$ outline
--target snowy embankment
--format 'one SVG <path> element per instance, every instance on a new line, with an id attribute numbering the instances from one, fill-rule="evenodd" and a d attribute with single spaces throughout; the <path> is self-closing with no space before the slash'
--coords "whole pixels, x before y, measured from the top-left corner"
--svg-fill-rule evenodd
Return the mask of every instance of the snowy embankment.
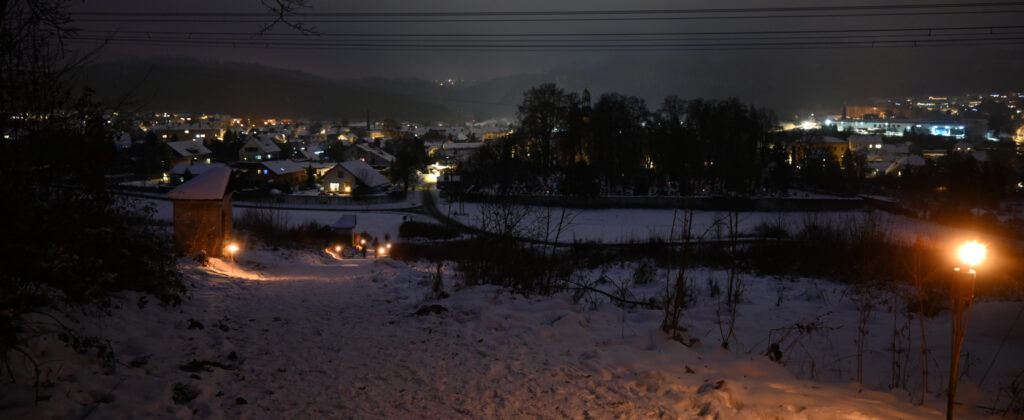
<path id="1" fill-rule="evenodd" d="M 431 267 L 413 268 L 392 260 L 336 260 L 321 254 L 248 251 L 234 264 L 216 260 L 206 269 L 186 259 L 181 262 L 192 296 L 179 307 L 137 306 L 138 295 L 120 295 L 110 317 L 92 316 L 75 325 L 84 334 L 108 338 L 117 362 L 104 370 L 91 354 L 77 355 L 51 337 L 31 343 L 43 362 L 39 404 L 35 407 L 31 379 L 0 386 L 0 414 L 8 418 L 90 417 L 103 418 L 177 417 L 226 418 L 527 418 L 927 419 L 940 417 L 942 402 L 932 396 L 923 407 L 912 405 L 904 394 L 875 391 L 842 379 L 839 383 L 803 379 L 763 355 L 768 330 L 829 312 L 832 327 L 850 320 L 850 307 L 826 285 L 804 281 L 748 280 L 749 297 L 740 306 L 734 351 L 723 351 L 716 343 L 717 329 L 712 302 L 688 310 L 685 324 L 698 343 L 690 348 L 667 338 L 659 329 L 660 311 L 621 308 L 586 297 L 576 304 L 568 294 L 527 298 L 493 286 L 451 290 L 452 278 L 445 279 L 452 296 L 439 301 L 429 300 Z M 811 338 L 803 344 L 821 360 L 819 371 L 848 369 L 848 337 L 851 324 L 823 340 L 838 342 L 837 361 L 827 352 L 816 353 Z M 990 352 L 1001 336 L 998 326 L 973 325 L 966 347 L 970 352 Z M 980 325 L 1013 312 L 1006 305 L 981 303 L 975 308 Z M 1004 347 L 1000 366 L 1018 356 L 1024 346 L 1018 333 Z M 653 296 L 664 285 L 656 283 L 634 289 L 637 296 Z M 939 366 L 948 343 L 937 338 L 932 343 Z M 420 316 L 412 315 L 420 308 L 435 303 L 447 310 Z M 884 375 L 889 365 L 874 364 L 872 378 Z M 939 337 L 944 320 L 942 316 L 934 319 Z M 990 384 L 1003 380 L 1004 372 L 990 376 Z M 880 328 L 888 320 L 882 312 L 875 321 Z M 615 279 L 627 271 L 605 273 Z M 885 345 L 869 345 L 872 354 Z M 991 352 L 972 358 L 992 359 Z"/>

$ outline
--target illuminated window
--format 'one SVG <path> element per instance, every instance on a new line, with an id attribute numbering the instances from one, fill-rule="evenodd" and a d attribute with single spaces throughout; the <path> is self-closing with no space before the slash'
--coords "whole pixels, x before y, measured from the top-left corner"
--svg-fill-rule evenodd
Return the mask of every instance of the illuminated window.
<path id="1" fill-rule="evenodd" d="M 336 192 L 339 190 L 340 184 L 338 183 L 333 182 L 329 184 L 329 190 L 332 192 Z"/>
<path id="2" fill-rule="evenodd" d="M 347 183 L 344 186 L 344 192 L 347 193 L 351 193 L 352 189 L 351 185 Z"/>

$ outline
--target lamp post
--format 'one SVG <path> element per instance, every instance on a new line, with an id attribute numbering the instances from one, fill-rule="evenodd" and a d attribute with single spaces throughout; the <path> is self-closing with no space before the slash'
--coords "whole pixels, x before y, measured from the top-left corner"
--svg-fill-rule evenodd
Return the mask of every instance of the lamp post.
<path id="1" fill-rule="evenodd" d="M 951 314 L 952 320 L 951 327 L 952 333 L 950 377 L 947 404 L 947 420 L 953 420 L 953 415 L 956 389 L 958 377 L 958 367 L 960 354 L 965 337 L 974 295 L 974 287 L 977 274 L 974 268 L 984 260 L 987 250 L 985 245 L 975 240 L 964 243 L 958 250 L 958 255 L 961 264 L 954 268 L 954 273 L 951 291 Z"/>

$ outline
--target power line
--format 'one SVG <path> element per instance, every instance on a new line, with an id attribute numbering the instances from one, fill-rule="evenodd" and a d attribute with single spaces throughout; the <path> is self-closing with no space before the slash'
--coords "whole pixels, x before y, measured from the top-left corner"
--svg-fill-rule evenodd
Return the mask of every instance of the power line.
<path id="1" fill-rule="evenodd" d="M 574 15 L 628 15 L 651 14 L 715 14 L 738 13 L 781 13 L 835 11 L 940 9 L 1005 7 L 1010 6 L 1024 6 L 1024 1 L 1007 1 L 1003 2 L 906 4 L 845 5 L 829 6 L 759 7 L 735 8 L 650 9 L 590 10 L 515 11 L 490 11 L 412 12 L 325 12 L 295 13 L 291 16 L 302 17 L 467 17 L 490 16 L 551 16 Z M 272 18 L 277 15 L 270 13 L 208 12 L 137 12 L 110 11 L 106 12 L 75 12 L 74 16 L 167 17 L 247 17 Z"/>
<path id="2" fill-rule="evenodd" d="M 1000 15 L 1024 13 L 1024 9 L 1007 9 L 1005 10 L 975 10 L 918 12 L 854 13 L 762 15 L 718 16 L 653 16 L 631 17 L 564 17 L 542 18 L 436 18 L 423 19 L 419 18 L 406 19 L 402 18 L 368 19 L 334 18 L 300 19 L 304 23 L 525 23 L 561 22 L 636 21 L 714 20 L 785 19 L 814 18 L 870 17 L 961 15 L 971 14 Z M 267 16 L 261 18 L 218 19 L 146 18 L 88 18 L 74 19 L 79 22 L 138 23 L 265 23 Z"/>
<path id="3" fill-rule="evenodd" d="M 368 38 L 465 38 L 522 38 L 526 37 L 551 38 L 576 37 L 580 38 L 599 37 L 691 36 L 744 35 L 807 35 L 822 34 L 826 35 L 839 33 L 846 34 L 869 34 L 851 36 L 899 36 L 903 33 L 921 32 L 936 36 L 943 35 L 943 32 L 959 32 L 951 35 L 958 35 L 965 31 L 987 31 L 994 34 L 1011 33 L 1005 31 L 1012 29 L 1024 29 L 1024 25 L 1012 25 L 990 26 L 976 26 L 928 27 L 890 28 L 820 29 L 790 30 L 732 31 L 648 32 L 552 33 L 388 33 L 325 33 L 314 36 L 296 33 L 268 34 L 261 35 L 250 32 L 198 31 L 177 30 L 173 31 L 145 30 L 100 30 L 82 29 L 78 33 L 101 34 L 128 34 L 152 36 L 172 35 L 191 36 L 233 36 L 263 39 L 288 39 L 299 37 L 306 39 L 313 39 L 343 37 Z"/>
<path id="4" fill-rule="evenodd" d="M 307 49 L 433 50 L 508 51 L 557 51 L 561 50 L 600 51 L 617 48 L 641 51 L 658 50 L 673 50 L 694 48 L 713 49 L 752 48 L 786 48 L 793 47 L 826 48 L 847 47 L 860 48 L 917 47 L 971 45 L 991 45 L 1018 44 L 1024 42 L 1024 35 L 975 38 L 950 38 L 942 39 L 926 38 L 891 40 L 813 41 L 729 42 L 667 42 L 619 44 L 605 43 L 534 43 L 510 43 L 485 45 L 461 43 L 414 43 L 402 42 L 380 43 L 358 42 L 322 42 L 312 43 L 300 41 L 271 42 L 254 40 L 166 39 L 120 37 L 107 38 L 95 37 L 80 37 L 72 40 L 88 41 L 135 45 L 164 46 L 189 46 L 268 49 L 274 48 Z"/>
<path id="5" fill-rule="evenodd" d="M 179 41 L 200 43 L 211 42 L 220 42 L 265 44 L 270 43 L 285 45 L 346 45 L 354 43 L 387 46 L 397 42 L 405 42 L 414 45 L 428 45 L 456 42 L 460 45 L 490 45 L 499 46 L 517 43 L 544 41 L 577 43 L 581 45 L 596 43 L 619 43 L 626 46 L 644 42 L 701 41 L 745 41 L 820 40 L 849 39 L 869 41 L 890 40 L 904 40 L 909 37 L 926 37 L 919 39 L 936 40 L 945 40 L 953 38 L 976 37 L 963 39 L 984 39 L 999 35 L 1024 34 L 1024 31 L 1004 32 L 986 32 L 943 34 L 837 34 L 819 36 L 794 35 L 784 36 L 715 36 L 652 38 L 648 37 L 631 39 L 615 38 L 561 39 L 475 39 L 419 39 L 412 37 L 403 39 L 389 38 L 384 39 L 362 38 L 355 40 L 303 39 L 289 38 L 257 37 L 253 36 L 243 37 L 234 36 L 226 37 L 179 34 L 171 36 L 164 35 L 152 36 L 144 32 L 135 32 L 135 36 L 128 36 L 124 33 L 109 33 L 107 38 L 128 40 L 161 42 L 166 41 Z M 83 37 L 93 39 L 103 39 L 97 36 Z"/>

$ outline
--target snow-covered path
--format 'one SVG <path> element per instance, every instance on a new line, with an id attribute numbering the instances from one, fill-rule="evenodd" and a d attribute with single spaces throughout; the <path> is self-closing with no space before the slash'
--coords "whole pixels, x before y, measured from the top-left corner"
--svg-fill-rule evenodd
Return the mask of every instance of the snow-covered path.
<path id="1" fill-rule="evenodd" d="M 179 308 L 137 307 L 129 295 L 111 317 L 96 318 L 82 329 L 109 337 L 120 362 L 112 374 L 82 372 L 96 364 L 65 359 L 57 379 L 44 393 L 53 396 L 36 408 L 24 402 L 26 389 L 0 389 L 0 413 L 31 417 L 137 418 L 141 417 L 214 418 L 540 418 L 901 419 L 935 418 L 942 413 L 910 404 L 892 394 L 866 390 L 852 384 L 830 384 L 798 380 L 784 368 L 760 356 L 739 355 L 716 349 L 697 351 L 665 338 L 657 328 L 661 313 L 645 310 L 623 312 L 610 305 L 591 310 L 565 296 L 528 298 L 489 286 L 460 290 L 440 302 L 428 301 L 428 273 L 391 260 L 338 260 L 306 253 L 249 251 L 237 267 L 217 260 L 210 269 L 183 262 L 194 295 Z M 418 316 L 412 314 L 424 304 L 445 305 L 447 312 Z"/>
<path id="2" fill-rule="evenodd" d="M 203 396 L 227 389 L 244 396 L 250 404 L 238 408 L 233 398 L 211 398 L 206 416 L 224 410 L 257 416 L 389 418 L 536 418 L 547 417 L 594 418 L 633 417 L 643 413 L 662 414 L 673 411 L 653 401 L 637 401 L 630 391 L 593 383 L 603 369 L 585 362 L 597 356 L 574 340 L 552 346 L 550 332 L 546 341 L 519 319 L 530 314 L 510 307 L 492 315 L 479 313 L 487 306 L 526 300 L 489 287 L 472 293 L 485 300 L 481 305 L 469 304 L 465 297 L 446 314 L 421 316 L 411 315 L 423 303 L 427 288 L 414 286 L 424 278 L 413 270 L 400 270 L 366 260 L 309 267 L 300 276 L 316 279 L 275 279 L 256 282 L 227 281 L 220 287 L 209 288 L 196 295 L 194 303 L 207 306 L 199 311 L 210 320 L 225 319 L 240 325 L 226 332 L 208 328 L 199 334 L 206 345 L 195 357 L 219 360 L 234 350 L 241 360 L 237 372 L 212 379 L 196 404 L 202 406 Z M 274 267 L 267 267 L 263 277 L 281 276 Z M 555 301 L 541 306 L 555 307 L 572 306 L 563 301 Z M 583 318 L 574 318 L 561 323 L 581 323 Z"/>

